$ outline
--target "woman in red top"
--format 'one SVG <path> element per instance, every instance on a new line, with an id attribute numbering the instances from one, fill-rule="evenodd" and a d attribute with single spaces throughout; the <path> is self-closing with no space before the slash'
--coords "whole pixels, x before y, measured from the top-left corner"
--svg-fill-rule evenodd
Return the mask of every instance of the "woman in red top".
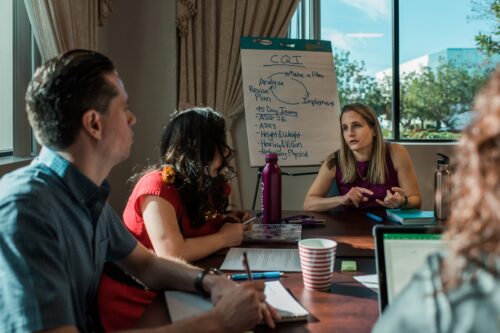
<path id="1" fill-rule="evenodd" d="M 125 225 L 143 245 L 155 252 L 159 257 L 176 257 L 190 262 L 195 261 L 215 252 L 220 249 L 241 244 L 245 226 L 240 223 L 225 223 L 229 222 L 240 222 L 244 217 L 242 213 L 238 216 L 226 213 L 230 188 L 226 174 L 233 171 L 228 162 L 233 150 L 226 144 L 226 128 L 222 115 L 209 108 L 194 108 L 175 112 L 162 135 L 160 148 L 161 164 L 138 175 L 139 179 L 129 199 L 123 215 Z M 156 296 L 155 292 L 147 290 L 115 266 L 108 265 L 105 269 L 98 294 L 98 307 L 102 325 L 105 331 L 125 329 L 130 328 L 142 315 L 145 309 Z"/>

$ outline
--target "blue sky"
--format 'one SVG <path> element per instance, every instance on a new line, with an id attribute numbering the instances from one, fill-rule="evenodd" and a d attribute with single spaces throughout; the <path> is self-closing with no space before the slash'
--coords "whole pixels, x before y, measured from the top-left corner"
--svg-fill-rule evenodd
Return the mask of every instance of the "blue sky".
<path id="1" fill-rule="evenodd" d="M 368 73 L 372 74 L 391 66 L 391 0 L 321 0 L 321 7 L 321 40 L 331 40 L 334 48 L 351 51 L 351 59 L 364 60 Z M 491 22 L 475 20 L 470 20 L 466 17 L 471 15 L 471 0 L 400 0 L 400 63 L 431 53 L 437 52 L 447 48 L 462 48 L 475 47 L 474 35 L 481 31 L 491 30 Z"/>

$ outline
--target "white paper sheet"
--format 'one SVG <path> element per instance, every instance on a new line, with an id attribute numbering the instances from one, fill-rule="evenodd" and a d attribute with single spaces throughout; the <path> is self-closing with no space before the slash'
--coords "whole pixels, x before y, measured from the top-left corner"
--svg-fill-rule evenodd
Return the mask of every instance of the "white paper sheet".
<path id="1" fill-rule="evenodd" d="M 366 287 L 378 292 L 379 286 L 377 273 L 372 275 L 356 276 L 354 276 L 354 279 L 362 284 Z"/>
<path id="2" fill-rule="evenodd" d="M 202 297 L 198 294 L 176 291 L 165 291 L 166 300 L 172 322 L 177 322 L 177 321 L 192 317 L 201 313 L 211 310 L 213 306 L 210 299 Z M 273 306 L 280 314 L 283 318 L 279 322 L 286 321 L 306 320 L 308 311 L 300 305 L 284 287 L 279 280 L 275 281 L 266 281 L 265 293 L 267 302 Z"/>
<path id="3" fill-rule="evenodd" d="M 294 272 L 301 272 L 299 254 L 298 249 L 287 249 L 241 248 L 231 248 L 228 252 L 220 268 L 222 270 L 239 270 L 243 271 L 242 256 L 243 252 L 247 253 L 250 269 L 253 271 L 271 271 Z"/>

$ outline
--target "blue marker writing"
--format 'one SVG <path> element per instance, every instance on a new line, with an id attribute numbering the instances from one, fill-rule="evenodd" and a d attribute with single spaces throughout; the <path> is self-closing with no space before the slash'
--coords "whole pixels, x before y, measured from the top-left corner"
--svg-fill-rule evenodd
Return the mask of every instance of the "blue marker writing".
<path id="1" fill-rule="evenodd" d="M 369 217 L 369 218 L 374 220 L 378 222 L 383 222 L 383 218 L 379 216 L 369 212 L 365 214 Z"/>
<path id="2" fill-rule="evenodd" d="M 261 272 L 251 273 L 252 280 L 253 279 L 266 279 L 279 278 L 284 275 L 283 274 L 282 272 L 275 271 L 272 271 L 268 272 Z M 248 274 L 244 273 L 242 274 L 233 274 L 229 277 L 233 280 L 248 280 Z"/>

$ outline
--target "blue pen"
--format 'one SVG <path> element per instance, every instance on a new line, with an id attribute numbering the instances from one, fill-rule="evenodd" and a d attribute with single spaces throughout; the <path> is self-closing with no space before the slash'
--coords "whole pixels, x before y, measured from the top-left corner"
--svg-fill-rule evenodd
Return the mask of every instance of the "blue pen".
<path id="1" fill-rule="evenodd" d="M 253 279 L 266 279 L 279 278 L 284 275 L 283 274 L 282 272 L 275 271 L 272 271 L 268 272 L 259 272 L 251 273 L 252 280 Z M 233 274 L 229 276 L 233 280 L 248 280 L 248 274 L 244 273 L 240 274 Z"/>
<path id="2" fill-rule="evenodd" d="M 379 216 L 369 212 L 366 213 L 366 214 L 369 218 L 374 220 L 378 222 L 383 222 L 383 218 Z"/>

